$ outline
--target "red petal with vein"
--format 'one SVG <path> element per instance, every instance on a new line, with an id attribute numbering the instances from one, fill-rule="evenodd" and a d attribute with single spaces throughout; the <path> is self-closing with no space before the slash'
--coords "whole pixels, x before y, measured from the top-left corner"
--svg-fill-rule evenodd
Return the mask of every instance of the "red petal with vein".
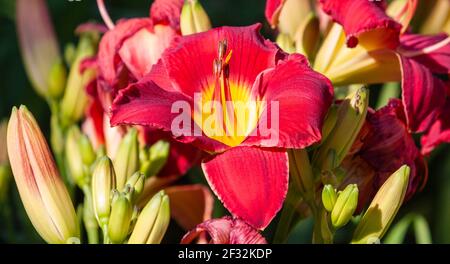
<path id="1" fill-rule="evenodd" d="M 167 132 L 171 131 L 172 120 L 179 114 L 177 113 L 172 113 L 172 104 L 177 101 L 190 102 L 189 98 L 180 93 L 167 91 L 162 89 L 150 80 L 144 79 L 141 82 L 131 85 L 127 88 L 120 91 L 112 106 L 111 113 L 111 125 L 114 126 L 121 124 L 134 125 L 142 125 L 157 128 Z"/>
<path id="2" fill-rule="evenodd" d="M 263 39 L 259 32 L 261 26 L 258 24 L 246 27 L 226 27 L 216 28 L 209 31 L 184 37 L 180 40 L 178 44 L 168 48 L 162 57 L 163 63 L 167 71 L 168 77 L 172 80 L 174 87 L 188 96 L 193 97 L 195 92 L 199 92 L 214 85 L 213 62 L 217 56 L 218 42 L 225 39 L 228 41 L 228 50 L 232 50 L 232 55 L 229 63 L 230 75 L 229 73 L 230 82 L 237 86 L 244 87 L 251 87 L 255 81 L 259 73 L 268 68 L 275 66 L 279 50 L 276 45 L 267 40 Z"/>
<path id="3" fill-rule="evenodd" d="M 265 101 L 268 105 L 260 118 L 258 129 L 262 131 L 262 127 L 267 128 L 273 128 L 272 133 L 268 136 L 249 136 L 242 145 L 258 145 L 266 147 L 299 148 L 303 148 L 308 146 L 321 140 L 321 131 L 324 118 L 333 99 L 333 87 L 328 79 L 310 68 L 305 57 L 300 54 L 292 55 L 285 61 L 280 61 L 278 65 L 273 69 L 263 72 L 258 78 L 257 82 L 254 84 L 252 92 L 256 94 Z M 278 112 L 271 112 L 278 109 L 272 107 L 276 103 L 279 107 Z M 273 123 L 276 118 L 278 121 L 278 130 Z"/>
<path id="4" fill-rule="evenodd" d="M 270 149 L 265 149 L 250 147 L 235 147 L 221 154 L 213 156 L 202 163 L 202 167 L 206 177 L 212 189 L 230 212 L 237 217 L 241 218 L 254 227 L 258 229 L 264 229 L 271 221 L 280 209 L 285 198 L 288 186 L 288 159 L 285 151 Z"/>
<path id="5" fill-rule="evenodd" d="M 397 47 L 399 43 L 399 37 L 402 26 L 387 15 L 381 6 L 377 2 L 379 1 L 359 0 L 320 0 L 323 10 L 327 13 L 337 22 L 342 25 L 347 37 L 347 46 L 351 48 L 357 46 L 359 37 L 364 37 L 363 34 L 368 33 L 374 34 L 367 39 L 367 43 L 361 39 L 362 45 L 367 45 L 380 47 L 393 48 Z"/>
<path id="6" fill-rule="evenodd" d="M 421 151 L 423 155 L 427 155 L 433 151 L 436 147 L 443 143 L 450 143 L 450 100 L 447 100 L 445 105 L 444 110 L 439 117 L 433 124 L 429 130 L 422 136 L 421 141 L 422 149 Z"/>
<path id="7" fill-rule="evenodd" d="M 432 73 L 428 68 L 411 58 L 407 58 L 403 56 L 399 56 L 402 69 L 402 92 L 403 102 L 405 110 L 407 123 L 410 130 L 416 132 L 422 132 L 428 129 L 430 126 L 436 119 L 440 113 L 445 102 L 445 84 L 439 79 L 434 77 Z"/>
<path id="8" fill-rule="evenodd" d="M 178 224 L 186 230 L 192 229 L 203 222 L 208 220 L 211 218 L 214 204 L 214 199 L 209 189 L 205 186 L 198 184 L 194 185 L 173 186 L 166 189 L 165 190 L 170 199 L 171 216 L 176 220 Z"/>
<path id="9" fill-rule="evenodd" d="M 121 60 L 118 53 L 124 42 L 129 38 L 139 31 L 144 28 L 152 29 L 152 21 L 147 18 L 137 18 L 135 19 L 121 20 L 115 27 L 114 29 L 107 32 L 102 38 L 99 45 L 98 59 L 100 74 L 107 83 L 112 86 L 117 82 L 118 76 L 120 74 L 119 70 L 121 69 Z"/>
<path id="10" fill-rule="evenodd" d="M 447 75 L 450 74 L 450 43 L 446 43 L 448 44 L 442 46 L 431 52 L 415 56 L 411 58 L 424 65 L 431 70 L 434 74 L 443 74 Z M 419 51 L 437 44 L 443 41 L 449 37 L 445 34 L 434 35 L 432 36 L 411 34 L 407 34 L 402 36 L 400 40 L 401 42 L 401 51 L 412 52 Z"/>
<path id="11" fill-rule="evenodd" d="M 153 66 L 160 58 L 164 50 L 169 46 L 171 42 L 178 34 L 170 26 L 156 25 L 151 31 L 147 28 L 143 28 L 137 32 L 132 36 L 123 42 L 123 44 L 119 51 L 119 54 L 122 60 L 134 76 L 135 78 L 140 79 L 150 72 Z"/>
<path id="12" fill-rule="evenodd" d="M 202 234 L 206 233 L 210 239 L 210 244 L 267 244 L 267 242 L 263 236 L 256 230 L 247 224 L 243 221 L 239 219 L 233 219 L 227 216 L 219 219 L 213 219 L 205 222 L 199 225 L 193 230 L 187 233 L 182 239 L 181 244 L 188 244 L 190 243 Z"/>
<path id="13" fill-rule="evenodd" d="M 155 25 L 158 24 L 162 24 L 171 26 L 174 30 L 179 31 L 180 29 L 180 19 L 181 11 L 184 1 L 185 0 L 155 0 L 152 5 L 150 11 L 150 16 Z"/>
<path id="14" fill-rule="evenodd" d="M 265 11 L 265 15 L 267 20 L 272 27 L 275 27 L 277 23 L 278 17 L 282 7 L 285 0 L 267 0 L 266 2 Z"/>
<path id="15" fill-rule="evenodd" d="M 427 169 L 422 156 L 416 146 L 413 138 L 406 127 L 404 114 L 400 100 L 394 99 L 389 102 L 387 106 L 375 112 L 369 112 L 367 120 L 370 131 L 363 139 L 363 145 L 358 154 L 369 164 L 376 170 L 375 186 L 376 190 L 383 184 L 386 179 L 402 165 L 407 164 L 411 169 L 409 184 L 407 192 L 407 200 L 426 182 L 427 176 Z"/>

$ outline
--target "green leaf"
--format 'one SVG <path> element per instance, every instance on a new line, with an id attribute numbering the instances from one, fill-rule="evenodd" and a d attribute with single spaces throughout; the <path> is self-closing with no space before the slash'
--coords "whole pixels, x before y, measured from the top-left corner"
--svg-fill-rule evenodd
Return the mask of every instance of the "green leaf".
<path id="1" fill-rule="evenodd" d="M 429 226 L 426 220 L 423 216 L 419 215 L 417 215 L 414 220 L 414 228 L 416 240 L 417 245 L 418 244 L 431 244 L 432 242 Z"/>

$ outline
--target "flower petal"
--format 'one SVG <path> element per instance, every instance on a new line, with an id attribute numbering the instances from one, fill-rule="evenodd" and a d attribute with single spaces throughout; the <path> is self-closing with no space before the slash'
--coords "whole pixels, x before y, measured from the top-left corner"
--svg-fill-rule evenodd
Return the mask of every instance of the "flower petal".
<path id="1" fill-rule="evenodd" d="M 407 194 L 407 199 L 409 199 L 415 191 L 426 182 L 427 176 L 427 170 L 422 156 L 416 146 L 413 137 L 408 131 L 405 123 L 405 119 L 400 100 L 394 99 L 389 102 L 387 106 L 375 112 L 368 113 L 367 121 L 371 131 L 365 136 L 363 145 L 360 151 L 361 157 L 374 168 L 377 172 L 375 183 L 377 190 L 390 175 L 403 165 L 408 165 L 411 169 L 410 179 Z"/>
<path id="2" fill-rule="evenodd" d="M 432 36 L 413 34 L 407 34 L 402 36 L 400 40 L 401 44 L 400 50 L 404 53 L 409 54 L 415 53 L 416 55 L 412 57 L 414 60 L 424 65 L 432 71 L 433 73 L 446 75 L 450 74 L 450 41 L 448 41 L 448 36 L 445 34 L 441 34 Z M 431 51 L 426 50 L 431 48 L 435 46 L 435 49 Z M 434 45 L 440 45 L 438 47 Z"/>
<path id="3" fill-rule="evenodd" d="M 170 26 L 155 25 L 150 32 L 149 28 L 143 28 L 137 32 L 131 37 L 124 41 L 122 46 L 119 51 L 119 55 L 127 67 L 136 78 L 139 79 L 149 73 L 153 66 L 159 59 L 164 50 L 168 47 L 177 34 Z"/>
<path id="4" fill-rule="evenodd" d="M 195 92 L 200 92 L 209 88 L 215 84 L 215 77 L 213 71 L 213 61 L 217 57 L 218 43 L 222 40 L 227 40 L 228 44 L 228 50 L 232 51 L 232 55 L 229 63 L 230 70 L 229 75 L 230 83 L 237 87 L 251 87 L 259 73 L 268 68 L 275 66 L 276 61 L 279 50 L 274 44 L 267 40 L 264 40 L 259 33 L 260 24 L 256 24 L 248 27 L 226 27 L 216 28 L 209 31 L 184 37 L 176 44 L 166 50 L 162 57 L 163 63 L 167 71 L 168 77 L 172 79 L 174 87 L 188 96 L 193 97 Z"/>
<path id="5" fill-rule="evenodd" d="M 170 199 L 171 216 L 178 222 L 178 224 L 186 230 L 194 229 L 192 228 L 211 218 L 214 204 L 214 199 L 209 189 L 203 185 L 197 184 L 196 185 L 174 186 L 170 187 L 165 190 Z"/>
<path id="6" fill-rule="evenodd" d="M 411 58 L 399 55 L 399 60 L 401 64 L 402 76 L 402 92 L 403 102 L 405 110 L 407 123 L 410 130 L 416 132 L 422 132 L 429 128 L 439 115 L 445 102 L 445 84 L 439 79 L 434 77 L 432 73 L 428 68 Z"/>
<path id="7" fill-rule="evenodd" d="M 140 82 L 132 85 L 124 90 L 120 91 L 113 104 L 111 111 L 112 115 L 111 120 L 111 125 L 115 126 L 119 124 L 138 125 L 150 126 L 161 129 L 167 132 L 171 130 L 171 125 L 172 121 L 177 115 L 171 111 L 172 105 L 174 102 L 179 101 L 189 102 L 189 99 L 180 93 L 166 91 L 157 86 L 155 83 L 150 80 L 144 80 Z"/>
<path id="8" fill-rule="evenodd" d="M 234 215 L 242 219 L 254 227 L 259 229 L 263 229 L 269 224 L 281 207 L 287 192 L 288 184 L 288 159 L 285 151 L 270 149 L 264 149 L 248 147 L 235 147 L 221 154 L 213 156 L 208 159 L 203 161 L 202 167 L 206 177 L 212 189 L 222 202 L 227 209 Z"/>
<path id="9" fill-rule="evenodd" d="M 427 155 L 433 151 L 437 146 L 443 143 L 450 143 L 450 101 L 447 100 L 443 111 L 439 117 L 432 125 L 428 131 L 422 136 L 421 141 L 422 148 L 421 151 L 423 155 Z"/>
<path id="10" fill-rule="evenodd" d="M 333 87 L 328 79 L 310 68 L 305 57 L 300 54 L 292 55 L 285 61 L 280 61 L 276 67 L 260 74 L 253 87 L 253 92 L 265 101 L 267 106 L 261 117 L 257 129 L 270 128 L 269 121 L 273 132 L 266 136 L 254 136 L 250 135 L 242 145 L 258 145 L 266 147 L 299 148 L 303 148 L 308 146 L 321 140 L 321 131 L 323 122 L 326 114 L 333 100 Z M 274 118 L 278 119 L 278 128 L 273 126 Z M 278 105 L 279 109 L 274 108 L 274 104 Z"/>
<path id="11" fill-rule="evenodd" d="M 102 38 L 99 45 L 98 59 L 100 74 L 107 83 L 112 86 L 117 82 L 121 61 L 118 52 L 126 40 L 144 28 L 152 28 L 152 20 L 145 18 L 140 19 L 136 18 L 136 19 L 121 20 L 114 28 L 114 29 L 107 32 Z"/>
<path id="12" fill-rule="evenodd" d="M 219 219 L 213 219 L 205 222 L 199 225 L 194 229 L 187 233 L 182 239 L 181 244 L 188 244 L 198 237 L 203 233 L 205 233 L 211 238 L 210 243 L 213 244 L 267 244 L 267 241 L 259 234 L 257 230 L 253 228 L 240 219 L 233 219 L 228 216 L 226 216 Z"/>
<path id="13" fill-rule="evenodd" d="M 155 0 L 152 5 L 150 11 L 150 16 L 152 20 L 155 25 L 160 24 L 164 25 L 168 25 L 176 31 L 180 31 L 180 19 L 181 11 L 184 1 L 185 0 Z"/>
<path id="14" fill-rule="evenodd" d="M 265 14 L 266 18 L 270 25 L 274 28 L 277 24 L 278 17 L 281 11 L 281 9 L 285 1 L 286 0 L 267 0 L 266 3 L 265 10 Z"/>
<path id="15" fill-rule="evenodd" d="M 391 18 L 385 14 L 384 10 L 377 1 L 359 0 L 321 0 L 323 10 L 327 13 L 337 22 L 343 26 L 347 36 L 347 46 L 351 48 L 356 46 L 359 42 L 366 48 L 370 50 L 381 47 L 390 48 L 394 48 L 398 46 L 399 42 L 399 37 L 402 26 Z"/>

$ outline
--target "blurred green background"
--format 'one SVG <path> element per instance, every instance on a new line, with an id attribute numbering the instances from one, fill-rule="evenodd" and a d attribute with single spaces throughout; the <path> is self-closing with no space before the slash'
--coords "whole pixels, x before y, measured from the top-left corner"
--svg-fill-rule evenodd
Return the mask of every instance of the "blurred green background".
<path id="1" fill-rule="evenodd" d="M 32 88 L 26 76 L 20 55 L 15 26 L 15 0 L 0 0 L 0 36 L 1 40 L 0 53 L 0 119 L 8 118 L 12 107 L 22 104 L 26 105 L 36 117 L 44 132 L 48 137 L 50 112 L 45 101 L 38 96 Z M 401 209 L 397 217 L 396 222 L 411 213 L 423 215 L 430 227 L 432 243 L 450 243 L 450 146 L 441 146 L 428 158 L 429 166 L 429 180 L 423 191 L 419 193 Z M 259 22 L 264 23 L 263 34 L 269 38 L 273 37 L 264 17 L 264 10 L 265 0 L 203 0 L 202 3 L 211 18 L 213 26 L 230 25 L 247 25 Z M 65 44 L 76 41 L 73 31 L 79 24 L 89 21 L 101 21 L 95 1 L 91 0 L 72 1 L 66 0 L 47 0 L 56 32 L 62 51 Z M 7 199 L 7 204 L 0 205 L 0 243 L 38 243 L 42 242 L 27 219 L 14 185 L 12 180 Z M 128 1 L 124 0 L 110 0 L 106 3 L 111 16 L 114 20 L 127 17 L 139 17 L 148 16 L 151 1 L 145 0 Z M 311 234 L 311 218 L 297 224 L 288 241 L 294 243 L 310 243 Z M 174 227 L 165 242 L 178 242 L 182 231 Z M 202 172 L 193 169 L 183 181 L 201 181 L 198 176 Z M 410 227 L 405 242 L 410 243 L 416 243 L 414 228 Z M 276 218 L 273 223 L 264 233 L 270 242 L 277 222 Z M 379 87 L 371 87 L 371 101 L 375 102 Z M 216 201 L 217 206 L 215 216 L 224 215 L 224 210 Z M 346 235 L 345 230 L 342 235 L 344 240 Z"/>

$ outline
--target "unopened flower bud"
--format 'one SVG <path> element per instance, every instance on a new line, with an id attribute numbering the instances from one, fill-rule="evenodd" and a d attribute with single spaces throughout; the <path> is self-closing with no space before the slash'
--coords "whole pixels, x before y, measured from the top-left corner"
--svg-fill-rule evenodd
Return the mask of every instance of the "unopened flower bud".
<path id="1" fill-rule="evenodd" d="M 133 231 L 128 242 L 130 244 L 159 244 L 161 241 L 166 231 L 170 221 L 170 212 L 169 197 L 163 192 L 165 191 L 160 191 L 149 201 L 140 214 L 137 221 Z"/>
<path id="2" fill-rule="evenodd" d="M 338 196 L 336 202 L 332 210 L 331 215 L 331 219 L 332 225 L 336 228 L 342 227 L 348 223 L 351 219 L 355 210 L 356 210 L 358 201 L 358 188 L 356 184 L 349 184 Z"/>
<path id="3" fill-rule="evenodd" d="M 381 239 L 389 227 L 403 202 L 409 182 L 410 168 L 404 165 L 391 175 L 385 182 L 378 191 L 367 210 L 361 219 L 353 235 L 352 243 L 364 244 L 369 242 L 375 238 Z"/>
<path id="4" fill-rule="evenodd" d="M 96 154 L 90 140 L 89 139 L 86 134 L 81 134 L 79 140 L 79 146 L 83 163 L 84 164 L 88 166 L 92 165 L 95 162 L 96 158 Z"/>
<path id="5" fill-rule="evenodd" d="M 131 192 L 130 197 L 131 201 L 136 201 L 138 197 L 142 194 L 143 189 L 144 189 L 145 175 L 139 172 L 136 172 L 128 179 L 125 186 L 124 191 L 131 190 Z"/>
<path id="6" fill-rule="evenodd" d="M 337 199 L 337 195 L 335 190 L 333 186 L 331 185 L 325 185 L 322 191 L 322 202 L 324 206 L 324 207 L 328 212 L 332 212 L 333 209 L 335 205 Z"/>
<path id="7" fill-rule="evenodd" d="M 118 190 L 122 190 L 125 186 L 127 179 L 137 171 L 139 170 L 139 150 L 137 134 L 137 129 L 133 128 L 128 131 L 128 132 L 120 144 L 119 148 L 113 161 L 116 174 L 116 184 Z"/>
<path id="8" fill-rule="evenodd" d="M 317 168 L 330 170 L 335 168 L 340 165 L 340 164 L 347 154 L 356 138 L 365 121 L 368 108 L 369 98 L 369 92 L 367 88 L 362 87 L 340 103 L 338 110 L 336 124 L 329 135 L 313 157 L 313 163 Z M 330 151 L 334 152 L 334 159 L 332 162 L 326 160 L 330 158 Z M 333 167 L 329 167 L 330 163 Z"/>
<path id="9" fill-rule="evenodd" d="M 129 232 L 129 230 L 133 213 L 133 208 L 130 202 L 124 193 L 120 193 L 117 198 L 113 199 L 111 213 L 108 225 L 108 234 L 110 239 L 112 243 L 122 243 L 126 238 Z"/>
<path id="10" fill-rule="evenodd" d="M 80 67 L 83 60 L 90 57 L 94 56 L 96 51 L 96 42 L 90 35 L 83 35 L 81 38 L 77 48 L 75 59 L 70 70 L 67 82 L 67 86 L 61 102 L 61 110 L 62 120 L 65 125 L 70 125 L 80 120 L 84 113 L 88 98 L 85 90 L 87 85 L 95 79 L 96 75 L 96 71 L 93 69 L 86 69 L 82 72 Z"/>
<path id="11" fill-rule="evenodd" d="M 99 159 L 95 166 L 92 176 L 92 191 L 94 212 L 98 222 L 101 227 L 107 224 L 110 213 L 111 207 L 111 194 L 113 189 L 115 189 L 115 174 L 113 166 L 111 160 L 106 156 L 100 159 Z"/>
<path id="12" fill-rule="evenodd" d="M 180 18 L 180 24 L 182 35 L 188 35 L 196 33 L 204 32 L 211 29 L 211 23 L 209 18 L 207 14 L 202 6 L 198 0 L 185 0 L 182 10 Z"/>
<path id="13" fill-rule="evenodd" d="M 8 153 L 12 170 L 22 202 L 33 225 L 42 238 L 49 243 L 65 243 L 72 238 L 79 238 L 79 227 L 74 207 L 72 203 L 68 192 L 60 176 L 44 136 L 31 113 L 23 105 L 19 109 L 13 108 L 8 127 L 7 139 Z"/>
<path id="14" fill-rule="evenodd" d="M 160 171 L 166 164 L 169 156 L 170 147 L 170 143 L 166 141 L 160 140 L 155 143 L 151 146 L 149 150 L 148 161 L 144 163 L 142 167 L 141 168 L 141 172 L 145 174 L 146 176 L 150 176 L 157 175 Z"/>
<path id="15" fill-rule="evenodd" d="M 52 84 L 48 82 L 51 75 L 52 69 L 56 63 L 61 62 L 59 47 L 45 0 L 35 0 L 31 1 L 23 0 L 16 0 L 16 20 L 17 30 L 21 53 L 27 74 L 35 90 L 42 96 L 46 98 L 51 97 L 49 89 L 52 89 Z"/>
<path id="16" fill-rule="evenodd" d="M 83 187 L 85 185 L 89 183 L 88 175 L 88 171 L 87 167 L 83 163 L 83 161 L 80 146 L 79 147 L 80 132 L 77 126 L 72 126 L 69 130 L 67 134 L 65 149 L 66 157 L 66 162 L 68 166 L 68 170 L 70 175 L 72 179 L 79 187 Z"/>
<path id="17" fill-rule="evenodd" d="M 48 90 L 49 96 L 53 99 L 59 99 L 62 95 L 64 92 L 67 76 L 67 71 L 65 66 L 63 62 L 61 61 L 57 61 L 59 62 L 54 63 L 52 67 L 51 68 L 48 79 Z"/>

